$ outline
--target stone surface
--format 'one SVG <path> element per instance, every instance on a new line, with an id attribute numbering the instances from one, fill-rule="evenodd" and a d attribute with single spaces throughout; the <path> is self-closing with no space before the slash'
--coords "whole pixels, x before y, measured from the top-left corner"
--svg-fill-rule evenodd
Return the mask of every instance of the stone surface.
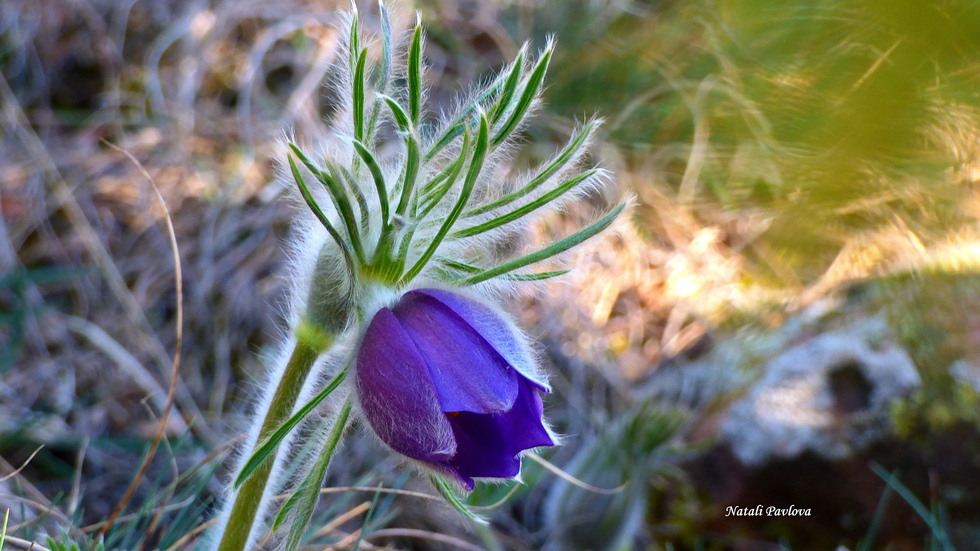
<path id="1" fill-rule="evenodd" d="M 871 318 L 798 342 L 775 356 L 764 365 L 761 377 L 751 384 L 744 396 L 732 405 L 721 427 L 721 435 L 740 461 L 749 466 L 763 464 L 773 459 L 795 458 L 808 450 L 828 459 L 841 459 L 881 437 L 886 426 L 889 406 L 894 400 L 908 395 L 922 383 L 909 355 L 895 344 L 883 319 Z"/>

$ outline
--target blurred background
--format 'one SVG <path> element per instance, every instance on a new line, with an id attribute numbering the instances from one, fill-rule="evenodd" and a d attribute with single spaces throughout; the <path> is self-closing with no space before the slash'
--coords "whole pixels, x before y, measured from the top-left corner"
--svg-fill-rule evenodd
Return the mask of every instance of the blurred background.
<path id="1" fill-rule="evenodd" d="M 649 0 L 504 1 L 401 0 L 397 29 L 412 25 L 416 8 L 426 24 L 431 113 L 447 109 L 469 83 L 487 81 L 527 40 L 540 47 L 552 33 L 559 39 L 541 111 L 514 163 L 515 172 L 548 158 L 567 139 L 576 122 L 596 114 L 607 120 L 592 158 L 615 173 L 615 186 L 535 228 L 543 234 L 566 231 L 631 191 L 637 207 L 607 235 L 576 250 L 568 277 L 529 288 L 510 305 L 539 345 L 556 385 L 545 406 L 565 444 L 543 454 L 558 470 L 525 458 L 524 485 L 481 486 L 468 500 L 493 520 L 488 528 L 473 528 L 436 498 L 430 486 L 356 432 L 343 446 L 308 542 L 310 549 L 667 550 L 980 549 L 980 195 L 980 5 L 972 0 Z M 328 133 L 336 95 L 328 88 L 338 47 L 336 4 L 329 0 L 3 0 L 0 10 L 0 508 L 10 510 L 8 534 L 56 549 L 92 549 L 102 531 L 107 549 L 190 549 L 227 475 L 226 462 L 265 358 L 283 332 L 284 243 L 296 211 L 275 177 L 285 129 L 302 138 Z M 131 153 L 158 186 L 172 214 L 183 270 L 183 354 L 175 407 L 162 446 L 143 474 L 138 468 L 160 424 L 175 346 L 176 299 L 174 265 L 163 212 L 142 169 L 110 144 Z M 807 516 L 726 516 L 729 506 L 809 510 Z M 377 5 L 358 2 L 366 32 L 378 32 Z M 142 481 L 111 528 L 105 524 L 135 477 Z"/>

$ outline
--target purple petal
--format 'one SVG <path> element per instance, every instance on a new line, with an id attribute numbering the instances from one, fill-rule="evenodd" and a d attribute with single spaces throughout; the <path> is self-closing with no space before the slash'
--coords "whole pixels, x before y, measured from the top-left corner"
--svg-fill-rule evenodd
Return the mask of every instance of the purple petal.
<path id="1" fill-rule="evenodd" d="M 405 295 L 423 295 L 439 301 L 452 311 L 464 322 L 471 327 L 510 365 L 542 391 L 550 393 L 550 388 L 537 371 L 532 358 L 512 324 L 506 318 L 489 307 L 475 300 L 451 292 L 438 289 L 426 288 L 412 291 Z"/>
<path id="2" fill-rule="evenodd" d="M 525 450 L 542 446 L 553 446 L 554 442 L 542 423 L 543 408 L 541 398 L 532 382 L 521 379 L 519 396 L 512 409 L 502 414 L 476 414 L 465 412 L 450 416 L 449 420 L 457 443 L 457 453 L 445 463 L 455 471 L 467 488 L 472 489 L 474 477 L 511 478 L 517 476 L 520 470 L 519 454 Z"/>
<path id="3" fill-rule="evenodd" d="M 421 293 L 407 293 L 393 308 L 394 314 L 402 324 L 424 359 L 443 411 L 450 412 L 497 413 L 511 409 L 518 394 L 518 375 L 470 325 L 466 323 L 442 302 Z"/>
<path id="4" fill-rule="evenodd" d="M 369 324 L 357 354 L 356 384 L 361 405 L 365 415 L 377 435 L 394 450 L 413 459 L 433 463 L 445 461 L 453 455 L 456 449 L 451 427 L 441 407 L 425 362 L 406 330 L 389 309 L 381 309 Z"/>

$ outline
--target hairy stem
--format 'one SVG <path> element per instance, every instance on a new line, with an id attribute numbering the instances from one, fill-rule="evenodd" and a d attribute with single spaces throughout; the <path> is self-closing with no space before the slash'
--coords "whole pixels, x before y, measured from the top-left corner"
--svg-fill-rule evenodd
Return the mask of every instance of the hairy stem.
<path id="1" fill-rule="evenodd" d="M 332 345 L 333 338 L 302 324 L 297 333 L 297 342 L 276 388 L 271 404 L 265 414 L 255 446 L 259 446 L 290 417 L 303 386 L 318 357 Z M 229 518 L 221 536 L 217 551 L 244 551 L 257 518 L 258 511 L 262 508 L 262 498 L 268 484 L 277 453 L 273 452 L 245 481 L 235 495 Z"/>

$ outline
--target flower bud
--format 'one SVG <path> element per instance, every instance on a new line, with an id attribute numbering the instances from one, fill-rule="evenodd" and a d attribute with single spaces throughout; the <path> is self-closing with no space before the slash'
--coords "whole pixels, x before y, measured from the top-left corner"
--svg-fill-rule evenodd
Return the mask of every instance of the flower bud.
<path id="1" fill-rule="evenodd" d="M 349 270 L 342 264 L 338 263 L 339 254 L 336 244 L 328 241 L 320 250 L 311 279 L 304 321 L 320 330 L 333 335 L 339 335 L 349 327 L 355 316 L 356 306 L 354 299 L 353 281 Z"/>
<path id="2" fill-rule="evenodd" d="M 405 293 L 391 308 L 381 308 L 369 323 L 356 356 L 356 386 L 362 409 L 375 434 L 395 451 L 455 477 L 470 490 L 474 485 L 473 477 L 512 478 L 520 474 L 520 453 L 531 448 L 555 445 L 552 437 L 542 421 L 543 407 L 539 391 L 549 392 L 513 323 L 497 311 L 477 301 L 452 292 L 434 289 L 419 289 Z"/>

